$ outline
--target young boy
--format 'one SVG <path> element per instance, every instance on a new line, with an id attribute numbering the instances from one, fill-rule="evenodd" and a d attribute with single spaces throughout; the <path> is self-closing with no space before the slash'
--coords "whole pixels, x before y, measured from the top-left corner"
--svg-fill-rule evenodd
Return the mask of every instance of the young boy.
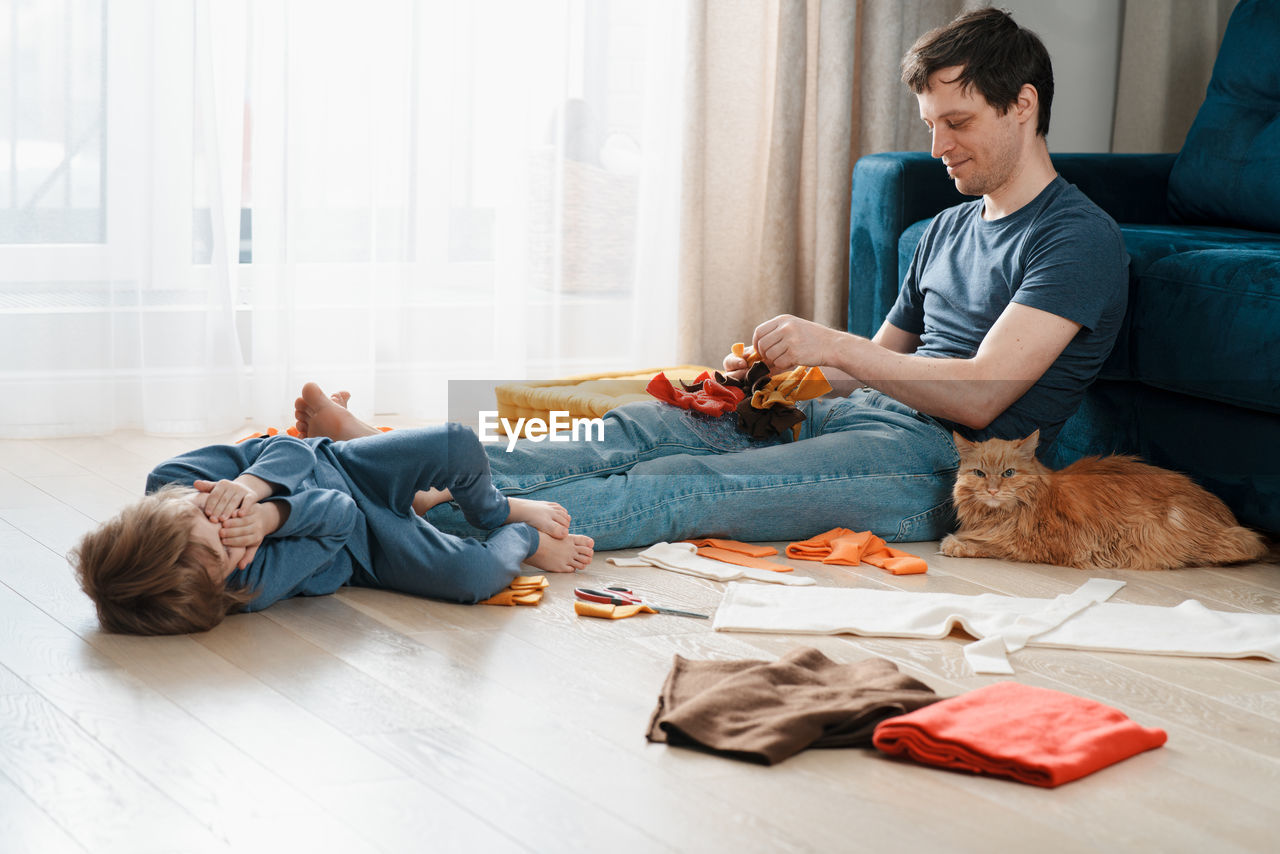
<path id="1" fill-rule="evenodd" d="M 399 430 L 350 441 L 279 436 L 197 449 L 160 464 L 147 479 L 146 497 L 84 537 L 71 556 L 81 585 L 96 605 L 101 625 L 108 631 L 138 634 L 175 634 L 211 630 L 230 612 L 260 610 L 288 596 L 328 594 L 349 583 L 465 603 L 482 601 L 510 584 L 523 561 L 547 572 L 574 572 L 590 563 L 593 544 L 589 537 L 568 534 L 569 515 L 559 504 L 505 497 L 492 485 L 486 456 L 476 436 L 459 424 Z M 493 531 L 485 542 L 445 534 L 418 516 L 437 502 L 452 498 L 475 526 Z"/>

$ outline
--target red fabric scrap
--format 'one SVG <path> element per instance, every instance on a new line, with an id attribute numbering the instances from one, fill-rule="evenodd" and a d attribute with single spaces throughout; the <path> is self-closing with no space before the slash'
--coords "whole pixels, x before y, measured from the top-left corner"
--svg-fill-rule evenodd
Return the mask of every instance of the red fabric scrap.
<path id="1" fill-rule="evenodd" d="M 872 738 L 875 747 L 888 754 L 906 756 L 921 763 L 949 769 L 1010 778 L 1022 782 L 1050 788 L 1084 777 L 1108 766 L 1164 744 L 1168 735 L 1161 729 L 1140 726 L 1118 710 L 1098 702 L 1057 691 L 1008 681 L 995 683 L 879 723 Z"/>
<path id="2" fill-rule="evenodd" d="M 733 411 L 746 395 L 742 390 L 722 384 L 705 371 L 698 375 L 693 385 L 698 386 L 696 391 L 683 391 L 675 388 L 665 374 L 659 373 L 652 378 L 646 389 L 649 394 L 662 401 L 678 407 L 695 411 L 711 416 L 720 416 Z"/>

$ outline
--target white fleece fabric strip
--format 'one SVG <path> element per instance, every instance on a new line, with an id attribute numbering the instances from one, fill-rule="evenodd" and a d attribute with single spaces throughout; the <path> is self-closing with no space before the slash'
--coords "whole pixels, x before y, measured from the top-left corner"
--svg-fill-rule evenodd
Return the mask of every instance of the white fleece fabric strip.
<path id="1" fill-rule="evenodd" d="M 1025 645 L 1074 649 L 1220 658 L 1263 657 L 1280 662 L 1280 615 L 1214 611 L 1191 599 L 1173 607 L 1122 604 L 1098 600 L 1117 583 L 1096 579 L 1073 593 L 1052 600 L 984 594 L 973 596 L 847 588 L 782 589 L 730 584 L 713 624 L 717 631 L 751 631 L 808 634 L 855 634 L 865 636 L 943 639 L 957 626 L 983 641 L 966 658 L 991 672 L 1012 672 L 1012 668 L 1000 670 L 1003 654 Z M 1084 605 L 1053 625 L 1054 615 L 1069 612 L 1083 601 Z"/>
<path id="2" fill-rule="evenodd" d="M 697 547 L 691 543 L 674 543 L 660 542 L 629 558 L 610 557 L 605 560 L 609 563 L 618 566 L 630 567 L 647 566 L 719 581 L 729 581 L 743 579 L 790 586 L 815 585 L 814 578 L 733 565 L 703 557 L 697 554 Z"/>
<path id="3" fill-rule="evenodd" d="M 1007 659 L 1007 654 L 1021 649 L 1033 638 L 1055 628 L 1086 608 L 1108 599 L 1124 586 L 1124 581 L 1095 578 L 1089 580 L 1071 594 L 1063 594 L 1049 601 L 1043 610 L 1021 614 L 1000 635 L 993 635 L 966 646 L 964 652 L 966 660 L 976 674 L 1012 675 L 1014 671 Z"/>

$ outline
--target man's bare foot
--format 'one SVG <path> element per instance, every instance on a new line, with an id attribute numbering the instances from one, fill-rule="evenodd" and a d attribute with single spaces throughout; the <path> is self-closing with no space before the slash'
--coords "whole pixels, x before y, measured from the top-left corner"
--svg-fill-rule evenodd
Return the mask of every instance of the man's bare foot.
<path id="1" fill-rule="evenodd" d="M 539 531 L 540 545 L 536 552 L 524 562 L 546 572 L 575 572 L 584 568 L 590 564 L 594 551 L 594 541 L 585 535 L 569 535 L 563 538 L 556 538 Z"/>
<path id="2" fill-rule="evenodd" d="M 304 386 L 300 397 L 295 400 L 295 427 L 302 437 L 327 437 L 334 440 L 347 440 L 376 434 L 380 431 L 356 418 L 345 406 L 350 396 L 348 392 L 341 392 L 328 397 L 315 382 L 308 382 Z"/>
<path id="3" fill-rule="evenodd" d="M 508 497 L 509 513 L 506 523 L 525 522 L 541 532 L 548 534 L 556 538 L 561 539 L 567 536 L 571 518 L 568 512 L 560 505 L 554 502 Z"/>

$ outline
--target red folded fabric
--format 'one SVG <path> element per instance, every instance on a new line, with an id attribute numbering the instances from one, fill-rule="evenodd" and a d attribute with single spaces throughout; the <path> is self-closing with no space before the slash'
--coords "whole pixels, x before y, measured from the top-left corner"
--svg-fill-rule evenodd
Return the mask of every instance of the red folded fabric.
<path id="1" fill-rule="evenodd" d="M 700 412 L 707 415 L 720 416 L 733 411 L 746 395 L 742 390 L 719 383 L 708 372 L 702 371 L 695 380 L 695 384 L 701 384 L 700 389 L 695 391 L 684 391 L 675 388 L 665 374 L 659 373 L 654 376 L 646 387 L 646 391 L 657 399 L 675 406 Z"/>
<path id="2" fill-rule="evenodd" d="M 927 765 L 1003 777 L 1051 789 L 1165 743 L 1168 735 L 1161 729 L 1140 726 L 1116 709 L 1097 702 L 1056 691 L 1012 682 L 998 682 L 878 724 L 872 740 L 876 748 L 891 755 L 903 755 Z"/>

